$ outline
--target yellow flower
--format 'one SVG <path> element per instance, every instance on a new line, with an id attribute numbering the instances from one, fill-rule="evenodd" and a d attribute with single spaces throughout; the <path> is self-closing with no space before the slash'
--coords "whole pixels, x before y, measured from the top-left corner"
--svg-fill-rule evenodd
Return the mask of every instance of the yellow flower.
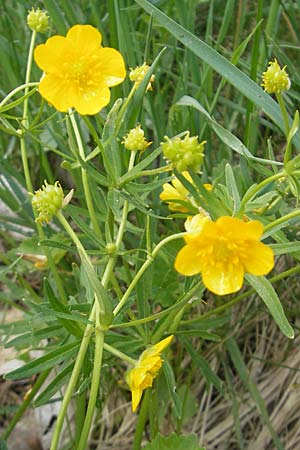
<path id="1" fill-rule="evenodd" d="M 129 77 L 131 81 L 135 83 L 135 87 L 138 87 L 139 85 L 146 75 L 150 67 L 144 62 L 142 66 L 138 66 L 134 69 L 130 69 L 130 72 Z M 146 90 L 152 90 L 152 84 L 155 80 L 155 75 L 152 74 L 151 76 Z"/>
<path id="2" fill-rule="evenodd" d="M 148 142 L 145 138 L 144 135 L 144 131 L 139 125 L 132 129 L 130 130 L 126 136 L 124 136 L 124 140 L 122 142 L 127 150 L 134 151 L 141 151 L 145 150 L 148 146 L 150 146 L 152 142 Z"/>
<path id="3" fill-rule="evenodd" d="M 263 81 L 262 86 L 266 92 L 270 94 L 273 93 L 279 94 L 281 92 L 290 89 L 291 83 L 287 73 L 286 74 L 285 68 L 286 66 L 281 69 L 276 59 L 273 61 L 269 62 L 267 70 L 264 72 L 262 77 Z"/>
<path id="4" fill-rule="evenodd" d="M 168 204 L 169 209 L 172 211 L 176 211 L 186 213 L 188 210 L 183 204 L 179 203 L 183 201 L 189 203 L 195 206 L 193 202 L 193 198 L 190 196 L 188 191 L 178 179 L 175 176 L 171 183 L 167 183 L 163 184 L 163 191 L 160 195 L 160 199 Z M 186 170 L 181 174 L 191 183 L 193 183 L 192 179 L 190 175 Z"/>
<path id="5" fill-rule="evenodd" d="M 263 231 L 263 225 L 258 221 L 245 222 L 237 218 L 225 216 L 214 222 L 205 217 L 196 219 L 194 225 L 190 228 L 185 238 L 186 244 L 177 254 L 175 265 L 176 270 L 183 275 L 190 276 L 201 273 L 204 285 L 215 294 L 222 295 L 233 293 L 239 290 L 242 286 L 245 272 L 257 275 L 265 275 L 274 267 L 274 257 L 272 249 L 259 241 Z"/>
<path id="6" fill-rule="evenodd" d="M 97 29 L 89 25 L 75 25 L 68 32 L 66 36 L 53 36 L 44 44 L 37 46 L 34 53 L 36 64 L 45 72 L 39 84 L 39 91 L 42 96 L 59 111 L 66 112 L 69 108 L 74 108 L 82 115 L 97 113 L 110 102 L 110 92 L 109 88 L 121 83 L 126 75 L 123 57 L 117 50 L 110 48 L 104 48 L 100 46 L 102 37 Z"/>
<path id="7" fill-rule="evenodd" d="M 144 351 L 141 355 L 135 367 L 128 372 L 126 377 L 126 381 L 128 384 L 132 393 L 132 411 L 135 412 L 141 399 L 143 390 L 152 386 L 153 382 L 157 375 L 163 363 L 161 356 L 161 354 L 164 350 L 171 342 L 173 338 L 173 334 Z"/>
<path id="8" fill-rule="evenodd" d="M 188 208 L 184 206 L 181 202 L 185 202 L 191 204 L 194 208 L 197 207 L 193 197 L 189 193 L 188 191 L 179 180 L 175 177 L 170 183 L 163 184 L 163 191 L 160 195 L 160 199 L 168 204 L 169 210 L 177 212 L 188 212 Z M 188 171 L 185 171 L 181 174 L 193 185 L 193 181 Z M 204 184 L 204 186 L 208 191 L 212 190 L 212 184 Z"/>

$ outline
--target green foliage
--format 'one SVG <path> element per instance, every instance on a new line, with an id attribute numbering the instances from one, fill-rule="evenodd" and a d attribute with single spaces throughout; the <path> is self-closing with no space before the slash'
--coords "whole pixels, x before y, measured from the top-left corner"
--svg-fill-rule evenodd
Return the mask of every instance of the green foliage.
<path id="1" fill-rule="evenodd" d="M 180 450 L 205 450 L 204 447 L 199 446 L 197 437 L 194 435 L 179 436 L 174 433 L 168 436 L 163 436 L 158 434 L 153 441 L 145 446 L 142 450 L 175 450 L 173 449 Z"/>

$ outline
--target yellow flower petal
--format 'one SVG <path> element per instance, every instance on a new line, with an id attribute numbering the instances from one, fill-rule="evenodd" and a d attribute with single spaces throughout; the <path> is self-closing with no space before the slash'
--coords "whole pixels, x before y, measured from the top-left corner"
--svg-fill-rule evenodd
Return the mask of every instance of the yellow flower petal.
<path id="1" fill-rule="evenodd" d="M 186 245 L 181 249 L 177 255 L 175 262 L 175 269 L 180 273 L 187 276 L 191 276 L 201 272 L 202 267 L 201 260 L 197 257 L 195 249 L 190 245 Z"/>
<path id="2" fill-rule="evenodd" d="M 202 279 L 205 286 L 212 292 L 218 295 L 224 295 L 236 292 L 241 289 L 243 282 L 244 275 L 244 271 L 242 265 L 238 265 L 234 266 L 230 269 L 226 265 L 218 267 L 212 265 L 208 265 L 202 272 Z"/>
<path id="3" fill-rule="evenodd" d="M 73 56 L 73 52 L 71 44 L 67 41 L 65 37 L 61 36 L 53 36 L 47 40 L 46 44 L 42 44 L 37 46 L 34 51 L 34 58 L 39 68 L 48 73 L 56 73 L 61 76 L 63 76 L 62 69 L 64 65 L 71 55 Z"/>
<path id="4" fill-rule="evenodd" d="M 271 248 L 264 244 L 260 242 L 253 242 L 249 248 L 247 252 L 247 256 L 243 262 L 245 269 L 245 271 L 254 275 L 265 275 L 271 271 L 274 266 L 274 254 Z"/>
<path id="5" fill-rule="evenodd" d="M 138 388 L 132 390 L 132 411 L 135 412 L 140 402 L 142 395 L 142 389 Z"/>
<path id="6" fill-rule="evenodd" d="M 74 95 L 73 100 L 73 107 L 82 115 L 88 115 L 86 114 L 92 115 L 98 112 L 109 103 L 110 99 L 110 93 L 109 88 L 104 85 L 98 87 L 93 87 L 87 88 L 83 91 L 77 91 L 76 95 Z"/>
<path id="7" fill-rule="evenodd" d="M 102 39 L 101 33 L 94 27 L 90 25 L 79 25 L 79 24 L 72 27 L 67 33 L 66 37 L 78 51 L 80 53 L 85 56 L 87 53 L 91 53 L 98 49 L 100 46 Z"/>
<path id="8" fill-rule="evenodd" d="M 69 108 L 73 107 L 73 101 L 72 101 L 74 94 L 74 89 L 72 85 L 71 86 L 63 82 L 58 83 L 56 75 L 48 74 L 47 76 L 43 77 L 39 85 L 39 91 L 42 96 L 52 105 L 59 111 L 63 112 L 67 112 Z"/>
<path id="9" fill-rule="evenodd" d="M 101 74 L 107 86 L 111 87 L 119 84 L 123 81 L 126 76 L 126 71 L 124 62 L 123 58 L 120 53 L 116 50 L 112 48 L 107 47 L 105 48 L 101 48 L 99 52 L 99 56 L 102 62 L 101 67 Z"/>
<path id="10" fill-rule="evenodd" d="M 171 335 L 166 338 L 162 340 L 153 346 L 156 352 L 156 354 L 160 354 L 169 346 L 172 341 L 174 336 L 172 335 Z"/>

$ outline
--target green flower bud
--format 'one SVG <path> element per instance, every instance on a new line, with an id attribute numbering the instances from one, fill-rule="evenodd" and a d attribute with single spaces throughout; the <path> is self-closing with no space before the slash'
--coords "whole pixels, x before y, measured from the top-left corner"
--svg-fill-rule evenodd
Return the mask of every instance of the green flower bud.
<path id="1" fill-rule="evenodd" d="M 133 82 L 134 82 L 137 88 L 146 75 L 150 67 L 144 62 L 142 66 L 138 66 L 134 69 L 130 69 L 129 79 Z M 150 78 L 149 82 L 145 91 L 152 90 L 152 83 L 154 83 L 155 79 L 155 75 L 152 74 Z"/>
<path id="2" fill-rule="evenodd" d="M 162 142 L 161 145 L 165 158 L 171 162 L 178 172 L 182 172 L 190 169 L 196 171 L 198 171 L 201 166 L 203 162 L 203 158 L 204 146 L 207 141 L 198 142 L 198 136 L 190 137 L 189 132 L 187 132 L 185 138 L 183 139 L 176 137 L 172 139 L 166 136 L 164 138 L 166 142 Z"/>
<path id="3" fill-rule="evenodd" d="M 46 11 L 40 10 L 39 8 L 35 10 L 33 7 L 32 10 L 28 12 L 27 19 L 27 23 L 29 27 L 32 31 L 35 31 L 43 34 L 47 32 L 49 28 L 49 16 L 48 16 Z"/>
<path id="4" fill-rule="evenodd" d="M 278 94 L 283 91 L 289 90 L 291 83 L 288 75 L 285 70 L 285 66 L 281 69 L 276 59 L 273 61 L 269 61 L 267 70 L 263 74 L 262 79 L 263 81 L 262 86 L 266 92 L 270 94 L 274 93 Z"/>
<path id="5" fill-rule="evenodd" d="M 37 218 L 36 217 L 36 222 L 41 224 L 45 223 L 49 223 L 54 215 L 63 207 L 64 195 L 63 191 L 58 181 L 56 181 L 55 185 L 49 185 L 46 180 L 43 185 L 32 197 L 32 205 L 39 214 Z"/>
<path id="6" fill-rule="evenodd" d="M 149 142 L 145 140 L 143 128 L 142 130 L 139 124 L 137 127 L 129 131 L 129 132 L 125 137 L 124 135 L 124 139 L 122 142 L 127 150 L 134 151 L 141 151 L 146 149 L 153 142 Z"/>

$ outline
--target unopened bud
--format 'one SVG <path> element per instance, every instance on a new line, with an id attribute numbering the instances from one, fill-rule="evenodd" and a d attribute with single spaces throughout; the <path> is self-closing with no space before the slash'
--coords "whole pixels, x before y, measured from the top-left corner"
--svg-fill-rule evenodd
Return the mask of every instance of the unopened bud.
<path id="1" fill-rule="evenodd" d="M 203 160 L 204 144 L 205 146 L 206 141 L 198 142 L 198 136 L 190 137 L 189 133 L 188 131 L 184 139 L 177 137 L 171 139 L 165 135 L 165 142 L 161 143 L 162 150 L 166 159 L 167 159 L 172 163 L 174 168 L 179 172 L 185 171 L 189 169 L 196 171 L 198 171 L 202 164 Z"/>
<path id="2" fill-rule="evenodd" d="M 49 223 L 54 215 L 62 208 L 63 204 L 64 196 L 63 191 L 58 181 L 56 181 L 55 185 L 50 185 L 45 181 L 43 186 L 32 196 L 32 205 L 37 212 L 39 213 L 36 219 L 36 223 Z"/>
<path id="3" fill-rule="evenodd" d="M 49 28 L 49 16 L 48 16 L 46 11 L 40 10 L 39 8 L 35 10 L 33 7 L 32 10 L 28 12 L 27 19 L 27 23 L 29 27 L 32 31 L 35 31 L 43 34 L 47 32 Z"/>
<path id="4" fill-rule="evenodd" d="M 126 149 L 132 151 L 142 151 L 146 149 L 153 142 L 149 142 L 145 139 L 143 130 L 139 125 L 133 129 L 131 129 L 127 135 L 124 138 L 123 142 Z"/>

